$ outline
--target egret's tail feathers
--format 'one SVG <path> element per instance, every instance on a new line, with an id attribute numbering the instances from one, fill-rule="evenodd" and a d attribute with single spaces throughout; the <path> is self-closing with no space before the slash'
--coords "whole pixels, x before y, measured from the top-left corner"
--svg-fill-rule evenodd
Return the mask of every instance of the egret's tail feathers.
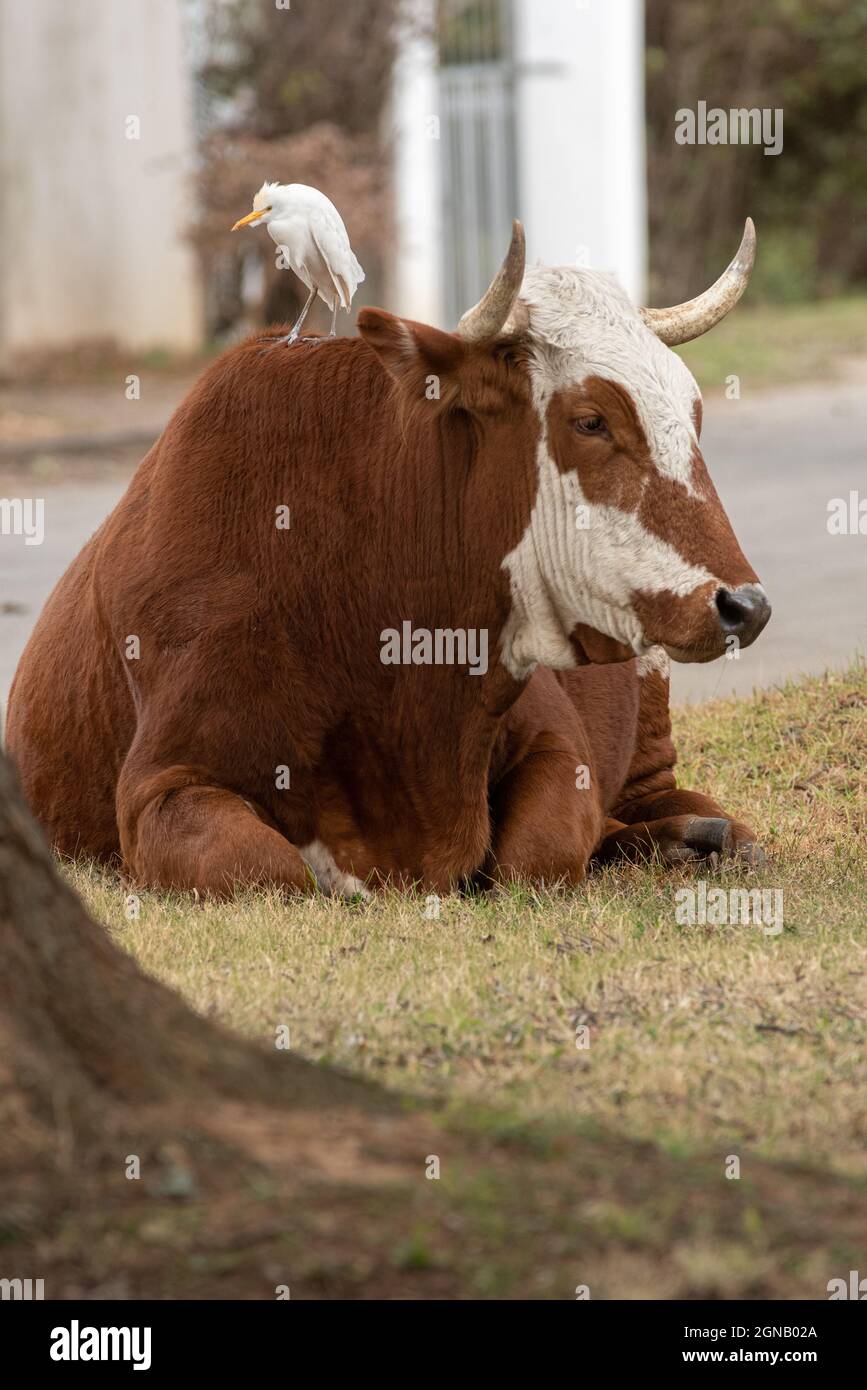
<path id="1" fill-rule="evenodd" d="M 344 310 L 348 311 L 350 307 L 354 289 L 351 283 L 346 280 L 343 275 L 336 275 L 335 280 L 340 306 Z"/>
<path id="2" fill-rule="evenodd" d="M 334 292 L 341 308 L 348 311 L 358 283 L 364 280 L 364 272 L 346 240 L 344 231 L 343 245 L 330 245 L 326 236 L 324 246 L 316 228 L 310 227 L 310 233 L 315 252 L 311 259 L 312 278 L 318 289 L 321 298 L 333 308 L 334 304 L 330 291 Z"/>
<path id="3" fill-rule="evenodd" d="M 364 271 L 353 254 L 351 267 L 348 274 L 338 273 L 332 275 L 339 297 L 341 308 L 348 311 L 357 288 L 358 284 L 365 280 Z"/>

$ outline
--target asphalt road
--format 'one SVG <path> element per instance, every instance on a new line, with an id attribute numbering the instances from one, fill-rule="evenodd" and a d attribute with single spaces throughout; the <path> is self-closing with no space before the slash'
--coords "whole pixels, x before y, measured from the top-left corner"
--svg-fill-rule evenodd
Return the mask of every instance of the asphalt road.
<path id="1" fill-rule="evenodd" d="M 4 713 L 9 689 L 18 660 L 44 603 L 57 581 L 101 522 L 113 508 L 125 489 L 128 477 L 113 470 L 110 478 L 52 482 L 28 481 L 17 493 L 7 484 L 2 490 L 2 496 L 44 498 L 44 539 L 41 545 L 27 546 L 22 536 L 0 536 L 0 698 Z"/>
<path id="2" fill-rule="evenodd" d="M 845 664 L 858 650 L 867 656 L 867 535 L 830 535 L 827 528 L 829 500 L 848 497 L 852 489 L 867 501 L 867 372 L 862 365 L 847 384 L 792 387 L 734 402 L 715 397 L 706 401 L 702 448 L 709 470 L 746 556 L 763 583 L 773 607 L 772 619 L 758 640 L 735 660 L 723 658 L 703 666 L 679 666 L 672 669 L 673 698 L 680 701 L 709 698 L 773 686 L 789 675 L 818 672 Z"/>
<path id="3" fill-rule="evenodd" d="M 676 700 L 704 699 L 776 684 L 785 677 L 842 665 L 858 650 L 867 653 L 867 535 L 829 535 L 827 524 L 829 500 L 854 490 L 867 500 L 867 375 L 863 366 L 848 383 L 790 388 L 732 402 L 712 397 L 706 402 L 703 446 L 706 460 L 744 551 L 765 585 L 775 611 L 759 642 L 734 660 L 723 659 L 705 666 L 677 666 L 672 677 Z M 40 546 L 25 546 L 22 536 L 0 536 L 0 699 L 4 706 L 15 667 L 34 622 L 53 585 L 120 496 L 128 479 L 128 469 L 94 467 L 64 479 L 29 479 L 16 495 L 12 478 L 3 477 L 0 494 L 45 497 L 45 540 Z"/>

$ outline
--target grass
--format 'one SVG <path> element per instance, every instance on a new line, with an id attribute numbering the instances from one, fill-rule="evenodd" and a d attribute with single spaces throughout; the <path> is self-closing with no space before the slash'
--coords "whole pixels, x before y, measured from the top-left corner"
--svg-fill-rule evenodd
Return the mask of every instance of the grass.
<path id="1" fill-rule="evenodd" d="M 402 1091 L 445 1099 L 452 1113 L 526 1135 L 577 1123 L 650 1142 L 672 1156 L 751 1154 L 863 1175 L 867 1133 L 865 1039 L 867 1008 L 867 759 L 867 671 L 863 664 L 744 701 L 715 702 L 674 712 L 683 784 L 715 791 L 724 805 L 757 827 L 770 861 L 758 874 L 728 865 L 673 872 L 658 865 L 612 867 L 591 877 L 579 893 L 541 894 L 522 886 L 497 899 L 444 898 L 436 920 L 425 916 L 425 898 L 395 894 L 366 903 L 313 898 L 286 903 L 273 894 L 251 894 L 227 904 L 199 904 L 181 896 L 141 895 L 139 917 L 127 920 L 123 888 L 115 878 L 85 865 L 71 868 L 72 882 L 94 915 L 143 966 L 183 993 L 194 1007 L 271 1046 L 284 1027 L 291 1047 L 310 1059 L 363 1073 Z M 713 886 L 781 889 L 785 929 L 775 937 L 758 926 L 681 926 L 675 918 L 676 892 L 700 879 Z M 587 1028 L 588 1047 L 575 1046 L 580 1028 Z"/>
<path id="2" fill-rule="evenodd" d="M 111 1139 L 108 1183 L 89 1159 L 74 1189 L 34 1222 L 25 1198 L 0 1212 L 22 1273 L 50 1271 L 52 1296 L 273 1298 L 276 1285 L 291 1284 L 293 1298 L 574 1298 L 580 1285 L 597 1298 L 827 1299 L 827 1281 L 862 1267 L 867 1238 L 865 1131 L 867 979 L 867 666 L 790 684 L 778 692 L 678 709 L 674 715 L 683 783 L 709 790 L 759 829 L 769 863 L 754 875 L 729 864 L 672 872 L 656 864 L 606 869 L 574 893 L 540 894 L 525 886 L 496 899 L 443 899 L 438 919 L 426 916 L 424 898 L 392 894 L 367 903 L 251 894 L 224 905 L 143 893 L 132 919 L 118 878 L 79 863 L 66 871 L 91 911 L 125 948 L 201 1010 L 271 1047 L 285 1027 L 291 1050 L 375 1079 L 407 1099 L 384 1112 L 379 1088 L 367 1089 L 369 1110 L 265 1112 L 253 1102 L 198 1117 L 213 1137 L 214 1155 L 195 1155 L 180 1115 L 176 1151 L 156 1151 L 146 1114 L 139 1134 Z M 784 930 L 769 936 L 758 926 L 680 926 L 674 895 L 699 877 L 712 886 L 774 888 L 783 892 Z M 141 1184 L 121 1179 L 123 1154 L 147 1152 Z M 440 1180 L 427 1180 L 432 1155 L 441 1162 Z M 575 1047 L 582 1027 L 590 1046 Z"/>
<path id="3" fill-rule="evenodd" d="M 708 334 L 678 349 L 703 390 L 725 390 L 727 377 L 738 375 L 742 389 L 832 378 L 839 374 L 843 359 L 867 352 L 867 296 L 855 295 L 802 304 L 751 306 L 745 303 Z"/>

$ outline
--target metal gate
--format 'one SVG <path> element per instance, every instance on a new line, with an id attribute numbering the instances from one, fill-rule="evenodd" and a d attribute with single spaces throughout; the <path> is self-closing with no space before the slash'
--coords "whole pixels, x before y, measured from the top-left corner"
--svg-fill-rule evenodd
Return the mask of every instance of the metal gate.
<path id="1" fill-rule="evenodd" d="M 501 262 L 509 240 L 512 219 L 517 213 L 510 0 L 440 0 L 440 89 L 443 210 L 443 287 L 446 322 L 453 327 L 462 313 L 477 301 Z"/>

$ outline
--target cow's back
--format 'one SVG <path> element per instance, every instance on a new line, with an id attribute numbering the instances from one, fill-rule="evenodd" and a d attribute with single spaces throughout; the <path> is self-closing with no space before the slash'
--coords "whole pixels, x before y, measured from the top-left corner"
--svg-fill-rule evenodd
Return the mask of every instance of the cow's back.
<path id="1" fill-rule="evenodd" d="M 327 623 L 335 603 L 320 601 L 322 586 L 357 531 L 370 536 L 363 509 L 376 516 L 377 499 L 369 497 L 368 432 L 346 428 L 353 411 L 391 393 L 388 379 L 370 349 L 358 339 L 337 339 L 308 354 L 262 357 L 254 343 L 230 350 L 206 370 L 134 475 L 123 498 L 62 577 L 46 603 L 18 665 L 8 702 L 6 740 L 30 807 L 58 851 L 107 859 L 120 852 L 115 799 L 119 775 L 141 722 L 143 701 L 163 704 L 171 716 L 175 667 L 195 644 L 207 660 L 209 632 L 223 633 L 230 621 L 243 626 L 254 608 L 278 623 L 285 609 L 304 615 L 295 632 L 313 653 L 324 645 L 318 624 Z M 233 705 L 254 732 L 261 729 L 262 711 L 253 708 L 258 687 L 256 663 L 249 658 L 244 676 L 249 687 Z M 275 527 L 275 508 L 298 513 L 303 498 L 307 522 L 289 537 Z M 295 671 L 304 667 L 307 650 L 295 652 Z M 142 655 L 128 649 L 129 638 L 138 640 Z M 210 681 L 199 681 L 200 697 L 205 700 Z M 284 560 L 291 538 L 293 564 Z M 360 562 L 350 566 L 356 576 L 364 572 Z"/>

